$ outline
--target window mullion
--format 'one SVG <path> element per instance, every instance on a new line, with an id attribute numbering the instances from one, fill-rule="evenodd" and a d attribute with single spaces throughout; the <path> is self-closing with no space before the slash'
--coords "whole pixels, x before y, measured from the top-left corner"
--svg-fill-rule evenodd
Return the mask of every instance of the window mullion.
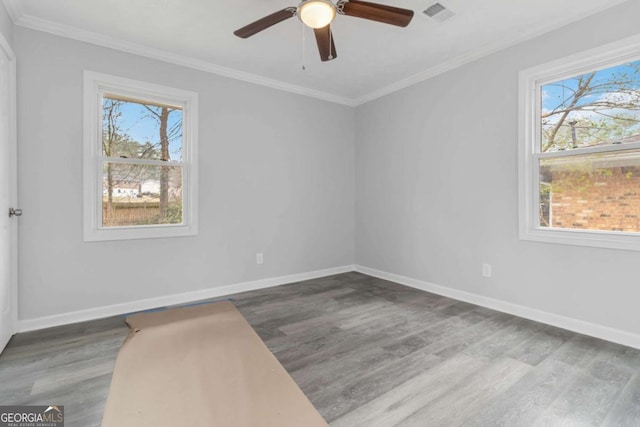
<path id="1" fill-rule="evenodd" d="M 169 161 L 158 160 L 150 159 L 130 158 L 116 157 L 103 157 L 103 162 L 126 164 L 152 165 L 157 166 L 167 166 L 181 167 L 185 165 L 185 162 Z"/>
<path id="2" fill-rule="evenodd" d="M 548 152 L 534 153 L 535 158 L 546 158 L 565 157 L 585 155 L 589 154 L 610 153 L 640 149 L 640 143 L 631 143 L 627 144 L 621 144 L 601 146 L 593 147 L 579 148 L 567 150 Z"/>

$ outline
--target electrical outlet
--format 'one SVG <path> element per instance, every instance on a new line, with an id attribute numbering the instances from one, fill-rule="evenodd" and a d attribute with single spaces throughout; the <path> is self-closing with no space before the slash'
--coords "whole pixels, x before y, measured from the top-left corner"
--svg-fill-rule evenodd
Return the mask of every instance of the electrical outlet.
<path id="1" fill-rule="evenodd" d="M 259 265 L 264 263 L 263 253 L 257 253 L 256 256 L 256 264 L 260 264 Z"/>
<path id="2" fill-rule="evenodd" d="M 492 275 L 492 268 L 491 264 L 484 263 L 483 265 L 482 263 L 482 275 L 485 277 L 490 278 Z"/>

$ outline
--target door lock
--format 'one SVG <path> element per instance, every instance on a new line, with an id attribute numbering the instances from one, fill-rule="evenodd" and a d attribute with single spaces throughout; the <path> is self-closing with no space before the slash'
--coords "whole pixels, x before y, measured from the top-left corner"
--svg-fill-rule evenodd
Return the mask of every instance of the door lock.
<path id="1" fill-rule="evenodd" d="M 23 212 L 22 209 L 19 209 L 9 208 L 9 217 L 18 216 L 16 217 L 22 216 Z"/>

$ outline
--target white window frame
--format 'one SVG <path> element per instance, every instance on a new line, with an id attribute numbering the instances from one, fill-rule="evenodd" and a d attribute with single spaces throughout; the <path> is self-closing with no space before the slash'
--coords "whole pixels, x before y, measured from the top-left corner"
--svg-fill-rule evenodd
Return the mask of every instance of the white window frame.
<path id="1" fill-rule="evenodd" d="M 603 147 L 581 148 L 564 152 L 544 153 L 540 152 L 541 121 L 541 87 L 546 84 L 598 70 L 634 61 L 640 59 L 640 36 L 633 36 L 628 38 L 551 62 L 521 71 L 519 77 L 519 238 L 523 240 L 618 249 L 640 250 L 640 233 L 619 232 L 599 230 L 567 229 L 541 227 L 539 223 L 539 174 L 538 161 L 545 157 L 556 157 L 635 149 L 640 148 L 640 144 L 629 144 Z"/>
<path id="2" fill-rule="evenodd" d="M 84 70 L 84 92 L 83 177 L 83 215 L 84 241 L 97 241 L 173 237 L 198 235 L 198 198 L 197 167 L 198 93 L 86 70 Z M 183 170 L 183 224 L 167 224 L 136 226 L 102 227 L 103 170 L 102 141 L 102 100 L 105 93 L 121 95 L 125 97 L 158 103 L 178 106 L 182 108 L 183 119 L 182 140 L 183 146 L 181 166 Z"/>

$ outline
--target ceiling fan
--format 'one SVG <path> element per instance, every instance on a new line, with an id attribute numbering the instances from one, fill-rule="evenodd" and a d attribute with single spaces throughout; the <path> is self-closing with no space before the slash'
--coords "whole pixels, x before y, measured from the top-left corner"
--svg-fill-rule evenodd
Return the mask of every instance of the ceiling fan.
<path id="1" fill-rule="evenodd" d="M 247 38 L 276 24 L 297 15 L 304 24 L 311 27 L 314 31 L 321 60 L 326 61 L 331 60 L 337 57 L 330 25 L 337 14 L 356 17 L 393 25 L 403 27 L 407 27 L 415 13 L 411 10 L 357 0 L 338 0 L 335 4 L 328 0 L 304 0 L 296 7 L 288 7 L 262 18 L 235 31 L 235 35 L 241 38 Z"/>

